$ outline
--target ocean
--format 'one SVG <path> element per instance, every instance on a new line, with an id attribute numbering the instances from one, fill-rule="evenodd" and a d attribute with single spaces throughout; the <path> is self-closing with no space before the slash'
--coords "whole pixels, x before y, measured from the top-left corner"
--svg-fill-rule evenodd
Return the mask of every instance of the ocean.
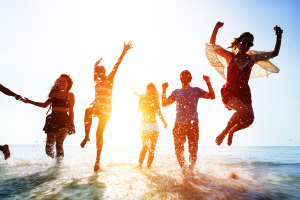
<path id="1" fill-rule="evenodd" d="M 96 151 L 94 146 L 82 149 L 78 146 L 65 146 L 65 158 L 62 165 L 57 166 L 54 160 L 46 156 L 44 146 L 30 145 L 10 145 L 11 158 L 6 161 L 0 154 L 0 199 L 105 199 L 237 199 L 300 199 L 300 147 L 296 146 L 252 147 L 235 147 L 217 146 L 199 147 L 197 165 L 194 172 L 183 176 L 181 170 L 174 154 L 174 147 L 157 147 L 152 168 L 146 168 L 146 157 L 142 169 L 137 168 L 139 153 L 142 147 L 103 147 L 101 162 L 101 170 L 97 173 L 93 172 Z M 188 153 L 184 152 L 187 159 Z"/>

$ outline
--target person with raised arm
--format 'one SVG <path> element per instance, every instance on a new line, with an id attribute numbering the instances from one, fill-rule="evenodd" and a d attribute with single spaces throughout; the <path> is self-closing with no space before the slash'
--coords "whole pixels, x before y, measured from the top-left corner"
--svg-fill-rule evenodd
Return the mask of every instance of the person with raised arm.
<path id="1" fill-rule="evenodd" d="M 103 135 L 106 125 L 110 119 L 111 115 L 112 107 L 111 100 L 112 102 L 112 95 L 114 79 L 119 66 L 128 50 L 133 49 L 131 41 L 126 45 L 124 41 L 124 48 L 122 53 L 118 60 L 114 66 L 111 72 L 108 76 L 105 75 L 106 71 L 105 67 L 98 64 L 101 62 L 102 58 L 95 63 L 94 68 L 94 81 L 96 82 L 95 89 L 95 100 L 91 104 L 86 110 L 84 119 L 85 133 L 85 137 L 80 145 L 83 149 L 88 141 L 90 141 L 89 135 L 92 122 L 92 116 L 98 117 L 98 124 L 96 134 L 96 144 L 97 148 L 96 157 L 96 161 L 94 167 L 94 171 L 98 171 L 100 168 L 100 157 L 102 149 L 103 143 Z"/>
<path id="2" fill-rule="evenodd" d="M 190 154 L 189 159 L 190 164 L 189 169 L 193 170 L 197 159 L 198 146 L 199 134 L 198 116 L 197 107 L 199 98 L 210 99 L 215 99 L 215 94 L 210 82 L 210 77 L 204 75 L 203 79 L 206 83 L 208 87 L 209 92 L 207 92 L 198 87 L 191 87 L 190 84 L 192 77 L 191 73 L 187 70 L 183 70 L 180 75 L 180 80 L 182 84 L 182 88 L 174 90 L 168 98 L 166 98 L 166 90 L 169 84 L 167 83 L 162 84 L 162 106 L 164 107 L 170 105 L 176 101 L 176 119 L 175 124 L 173 130 L 173 134 L 175 149 L 175 154 L 184 174 L 187 166 L 184 156 L 184 144 L 186 141 L 186 137 L 188 140 L 188 150 Z"/>
<path id="3" fill-rule="evenodd" d="M 45 149 L 46 153 L 49 157 L 53 158 L 55 157 L 54 148 L 54 144 L 56 144 L 56 153 L 57 163 L 60 163 L 64 156 L 64 152 L 63 145 L 65 139 L 68 134 L 70 135 L 75 133 L 74 118 L 74 113 L 73 109 L 75 102 L 75 98 L 74 94 L 70 91 L 72 87 L 73 82 L 70 76 L 66 74 L 61 74 L 59 78 L 55 81 L 48 95 L 48 99 L 44 103 L 40 102 L 35 102 L 25 97 L 23 101 L 30 104 L 40 107 L 45 108 L 51 104 L 49 111 L 52 106 L 52 113 L 47 116 L 46 119 L 45 125 L 43 129 L 47 136 L 46 141 L 46 145 Z"/>
<path id="4" fill-rule="evenodd" d="M 20 95 L 16 94 L 4 86 L 0 83 L 0 91 L 5 94 L 9 96 L 11 96 L 15 97 L 16 100 L 22 100 L 22 97 Z M 9 147 L 6 143 L 5 145 L 0 145 L 0 151 L 2 151 L 4 155 L 5 160 L 7 160 L 10 156 L 10 152 Z"/>
<path id="5" fill-rule="evenodd" d="M 206 56 L 211 64 L 226 81 L 221 90 L 222 101 L 226 108 L 235 111 L 224 130 L 217 136 L 215 141 L 217 145 L 221 145 L 221 144 L 227 134 L 228 136 L 227 144 L 229 147 L 232 143 L 234 133 L 242 129 L 249 127 L 254 121 L 254 115 L 252 105 L 252 101 L 250 88 L 248 84 L 249 79 L 258 77 L 267 76 L 272 73 L 278 73 L 279 69 L 268 60 L 274 57 L 278 56 L 280 48 L 282 35 L 283 32 L 280 27 L 273 27 L 276 35 L 276 43 L 274 49 L 271 51 L 255 51 L 250 49 L 253 45 L 254 37 L 251 33 L 247 32 L 242 33 L 239 37 L 233 39 L 229 47 L 231 51 L 226 50 L 220 46 L 216 44 L 216 38 L 218 30 L 225 24 L 219 21 L 215 26 L 209 43 L 206 43 Z"/>
<path id="6" fill-rule="evenodd" d="M 140 135 L 142 142 L 143 146 L 139 156 L 139 168 L 142 168 L 142 165 L 148 150 L 149 150 L 148 158 L 147 163 L 147 167 L 150 168 L 153 162 L 156 145 L 158 138 L 159 134 L 159 130 L 155 114 L 157 113 L 159 117 L 164 125 L 164 128 L 167 128 L 168 124 L 165 121 L 161 112 L 160 105 L 160 95 L 156 87 L 153 83 L 149 83 L 146 88 L 146 93 L 140 93 L 133 91 L 136 96 L 140 97 L 138 105 L 138 113 L 141 113 L 140 126 Z"/>

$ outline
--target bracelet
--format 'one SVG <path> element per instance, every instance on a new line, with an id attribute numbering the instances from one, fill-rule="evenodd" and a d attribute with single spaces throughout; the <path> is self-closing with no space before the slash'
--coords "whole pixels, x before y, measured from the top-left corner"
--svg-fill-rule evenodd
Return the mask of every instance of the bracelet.
<path id="1" fill-rule="evenodd" d="M 208 81 L 207 86 L 211 86 L 211 83 L 209 82 Z"/>

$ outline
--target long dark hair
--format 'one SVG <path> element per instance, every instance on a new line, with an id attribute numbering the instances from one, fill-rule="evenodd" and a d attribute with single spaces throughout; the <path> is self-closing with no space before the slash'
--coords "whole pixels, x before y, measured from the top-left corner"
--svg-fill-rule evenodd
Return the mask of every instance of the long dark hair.
<path id="1" fill-rule="evenodd" d="M 68 93 L 71 89 L 73 84 L 73 82 L 70 76 L 71 75 L 65 74 L 61 74 L 59 78 L 57 79 L 56 80 L 51 88 L 49 93 L 48 96 L 49 97 L 51 97 L 52 93 L 60 91 L 59 90 L 59 88 L 58 83 L 60 78 L 62 77 L 66 78 L 68 83 L 67 89 Z"/>
<path id="2" fill-rule="evenodd" d="M 249 32 L 245 32 L 241 34 L 240 35 L 240 36 L 236 38 L 235 37 L 228 48 L 227 46 L 227 50 L 229 48 L 231 48 L 231 51 L 234 52 L 235 52 L 235 51 L 237 48 L 238 43 L 242 41 L 240 40 L 244 37 L 247 37 L 252 39 L 252 43 L 254 40 L 254 36 Z"/>

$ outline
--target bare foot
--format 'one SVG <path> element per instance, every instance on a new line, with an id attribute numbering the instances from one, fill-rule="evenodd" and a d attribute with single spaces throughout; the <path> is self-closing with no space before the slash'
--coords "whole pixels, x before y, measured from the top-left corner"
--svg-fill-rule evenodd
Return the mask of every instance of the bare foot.
<path id="1" fill-rule="evenodd" d="M 94 168 L 94 172 L 96 172 L 100 170 L 100 160 L 96 160 Z"/>
<path id="2" fill-rule="evenodd" d="M 3 152 L 3 153 L 5 157 L 5 160 L 7 160 L 10 156 L 9 146 L 7 144 L 2 146 L 4 147 Z"/>
<path id="3" fill-rule="evenodd" d="M 218 146 L 220 146 L 222 143 L 227 134 L 222 132 L 222 133 L 217 136 L 215 141 Z"/>
<path id="4" fill-rule="evenodd" d="M 233 134 L 229 134 L 228 136 L 227 145 L 230 146 L 231 146 L 233 137 Z"/>
<path id="5" fill-rule="evenodd" d="M 89 138 L 85 137 L 83 141 L 82 141 L 80 145 L 83 149 L 84 148 L 87 142 L 90 141 L 90 138 L 88 137 Z"/>

